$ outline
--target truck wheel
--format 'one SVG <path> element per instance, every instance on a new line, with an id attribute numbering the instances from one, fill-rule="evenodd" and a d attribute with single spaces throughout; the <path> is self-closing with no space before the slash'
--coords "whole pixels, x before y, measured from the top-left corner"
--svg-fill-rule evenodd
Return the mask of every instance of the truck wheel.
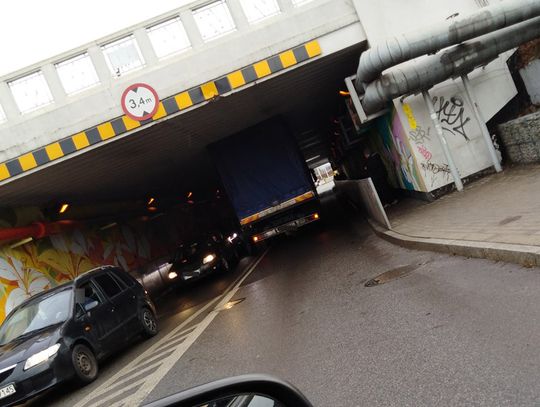
<path id="1" fill-rule="evenodd" d="M 73 348 L 71 357 L 75 373 L 75 379 L 78 384 L 83 385 L 89 384 L 97 378 L 98 372 L 98 363 L 92 351 L 86 346 L 82 344 L 78 344 Z"/>

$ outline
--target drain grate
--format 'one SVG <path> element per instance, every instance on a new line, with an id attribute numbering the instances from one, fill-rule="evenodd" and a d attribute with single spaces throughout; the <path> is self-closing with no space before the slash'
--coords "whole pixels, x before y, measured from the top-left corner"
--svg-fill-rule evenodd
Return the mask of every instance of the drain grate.
<path id="1" fill-rule="evenodd" d="M 405 276 L 417 269 L 420 265 L 406 265 L 389 270 L 366 282 L 364 287 L 371 287 L 381 285 L 391 281 Z"/>

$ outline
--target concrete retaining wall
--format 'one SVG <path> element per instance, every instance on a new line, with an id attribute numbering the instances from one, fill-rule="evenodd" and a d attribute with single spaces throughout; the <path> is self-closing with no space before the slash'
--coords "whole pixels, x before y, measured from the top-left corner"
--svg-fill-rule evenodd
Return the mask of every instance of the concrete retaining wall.
<path id="1" fill-rule="evenodd" d="M 365 179 L 357 180 L 335 181 L 335 186 L 334 190 L 339 194 L 343 195 L 358 208 L 363 208 L 370 219 L 376 222 L 386 229 L 391 229 L 391 225 L 388 218 L 385 210 L 380 200 L 379 196 L 371 178 L 367 178 Z"/>
<path id="2" fill-rule="evenodd" d="M 500 125 L 498 128 L 502 143 L 506 149 L 509 160 L 515 163 L 536 163 L 540 162 L 540 111 L 527 115 Z"/>

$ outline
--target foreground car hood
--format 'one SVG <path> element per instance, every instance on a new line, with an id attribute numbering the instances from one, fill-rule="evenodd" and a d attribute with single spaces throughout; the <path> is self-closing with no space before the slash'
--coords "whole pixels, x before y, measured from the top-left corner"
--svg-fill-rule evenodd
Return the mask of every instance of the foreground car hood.
<path id="1" fill-rule="evenodd" d="M 26 360 L 29 357 L 36 353 L 46 349 L 59 337 L 59 332 L 61 325 L 57 325 L 43 331 L 38 332 L 34 335 L 21 339 L 17 339 L 6 344 L 0 347 L 0 370 Z"/>

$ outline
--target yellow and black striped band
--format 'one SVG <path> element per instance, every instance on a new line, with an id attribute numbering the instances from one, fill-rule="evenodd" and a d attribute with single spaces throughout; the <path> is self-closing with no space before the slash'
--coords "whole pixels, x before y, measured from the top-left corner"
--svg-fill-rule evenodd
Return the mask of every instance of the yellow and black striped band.
<path id="1" fill-rule="evenodd" d="M 147 124 L 230 92 L 269 75 L 274 74 L 321 55 L 321 50 L 319 42 L 315 40 L 294 48 L 236 71 L 217 79 L 161 100 L 156 113 L 153 117 L 145 121 L 136 121 L 124 115 L 53 143 L 0 164 L 0 182 L 16 176 L 33 169 L 94 145 L 98 144 Z"/>

